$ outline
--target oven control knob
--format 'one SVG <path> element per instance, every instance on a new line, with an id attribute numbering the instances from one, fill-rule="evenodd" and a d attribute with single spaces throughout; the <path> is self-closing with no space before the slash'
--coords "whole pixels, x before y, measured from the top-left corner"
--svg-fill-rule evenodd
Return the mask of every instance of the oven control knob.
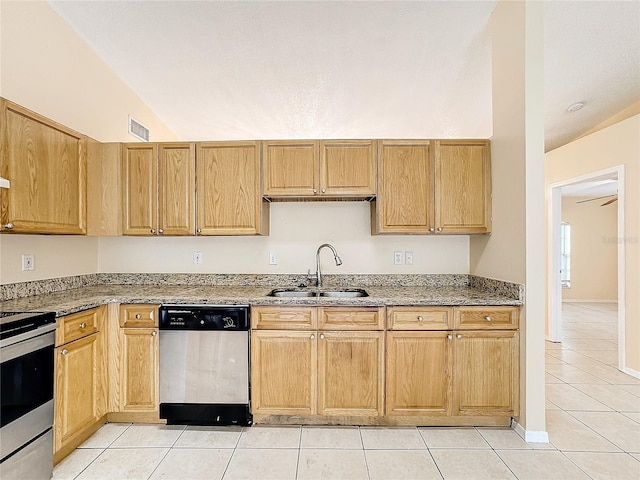
<path id="1" fill-rule="evenodd" d="M 204 325 L 205 323 L 204 319 L 203 321 L 202 319 L 200 322 L 201 325 Z"/>

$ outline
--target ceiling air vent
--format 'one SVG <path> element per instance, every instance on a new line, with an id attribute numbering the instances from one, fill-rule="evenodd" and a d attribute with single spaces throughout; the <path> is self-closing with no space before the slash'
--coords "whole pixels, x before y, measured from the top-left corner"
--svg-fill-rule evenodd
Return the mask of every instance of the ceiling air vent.
<path id="1" fill-rule="evenodd" d="M 129 133 L 135 137 L 143 141 L 148 142 L 150 141 L 150 130 L 145 126 L 139 122 L 129 115 L 128 120 L 129 129 Z"/>

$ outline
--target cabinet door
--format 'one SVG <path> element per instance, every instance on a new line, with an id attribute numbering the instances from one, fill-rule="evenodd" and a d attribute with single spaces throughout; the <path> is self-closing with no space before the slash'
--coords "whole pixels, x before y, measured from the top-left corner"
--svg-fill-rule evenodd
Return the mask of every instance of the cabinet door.
<path id="1" fill-rule="evenodd" d="M 158 374 L 159 362 L 158 353 L 159 349 L 158 332 L 156 328 L 120 328 L 120 334 L 122 350 L 121 363 L 121 384 L 120 412 L 158 412 Z"/>
<path id="2" fill-rule="evenodd" d="M 57 451 L 66 444 L 82 433 L 85 429 L 98 420 L 98 372 L 99 334 L 94 334 L 56 348 L 55 353 L 55 391 L 54 450 Z"/>
<path id="3" fill-rule="evenodd" d="M 454 333 L 454 367 L 453 380 L 454 402 L 453 415 L 502 415 L 517 416 L 519 411 L 519 356 L 518 331 L 461 331 Z"/>
<path id="4" fill-rule="evenodd" d="M 381 416 L 383 412 L 384 358 L 384 332 L 329 332 L 319 332 L 318 361 L 318 415 L 344 415 Z"/>
<path id="5" fill-rule="evenodd" d="M 200 143 L 197 148 L 197 200 L 198 208 L 197 233 L 201 235 L 252 235 L 268 233 L 267 206 L 262 204 L 260 185 L 259 151 L 257 142 L 222 142 L 218 143 Z"/>
<path id="6" fill-rule="evenodd" d="M 157 148 L 157 144 L 145 143 L 135 143 L 123 145 L 123 234 L 128 235 L 155 235 L 157 230 Z"/>
<path id="7" fill-rule="evenodd" d="M 436 233 L 487 233 L 491 231 L 491 187 L 490 154 L 489 142 L 485 140 L 468 140 L 446 141 L 435 142 L 435 219 Z"/>
<path id="8" fill-rule="evenodd" d="M 158 203 L 159 207 L 158 216 L 158 233 L 162 235 L 193 235 L 195 231 L 195 144 L 159 144 L 158 168 L 159 180 Z"/>
<path id="9" fill-rule="evenodd" d="M 451 333 L 447 331 L 391 331 L 387 333 L 386 415 L 448 415 L 451 407 L 451 376 L 452 344 Z"/>
<path id="10" fill-rule="evenodd" d="M 428 233 L 433 224 L 433 173 L 429 141 L 394 141 L 386 140 L 378 142 L 378 193 L 377 200 L 372 203 L 372 233 Z"/>
<path id="11" fill-rule="evenodd" d="M 0 100 L 0 124 L 2 128 L 0 156 L 0 175 L 11 180 L 11 189 L 0 189 L 2 225 L 11 225 L 8 230 L 19 233 L 86 234 L 86 137 L 74 131 L 8 101 Z"/>
<path id="12" fill-rule="evenodd" d="M 263 143 L 263 195 L 272 197 L 303 196 L 313 196 L 318 194 L 318 164 L 319 142 L 315 141 L 268 141 Z"/>
<path id="13" fill-rule="evenodd" d="M 252 414 L 311 415 L 316 413 L 317 393 L 316 385 L 317 341 L 315 332 L 280 331 L 252 331 L 251 366 Z"/>
<path id="14" fill-rule="evenodd" d="M 320 141 L 320 193 L 327 196 L 354 197 L 361 197 L 372 196 L 376 194 L 376 159 L 375 140 L 362 140 L 340 141 Z"/>

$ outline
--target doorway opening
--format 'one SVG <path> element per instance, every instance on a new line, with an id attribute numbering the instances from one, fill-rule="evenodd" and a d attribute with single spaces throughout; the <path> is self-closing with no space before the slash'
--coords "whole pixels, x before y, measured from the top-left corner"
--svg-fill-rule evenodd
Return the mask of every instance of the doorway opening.
<path id="1" fill-rule="evenodd" d="M 548 290 L 549 306 L 547 340 L 561 343 L 563 322 L 562 315 L 563 283 L 567 289 L 567 276 L 572 277 L 567 270 L 567 255 L 571 258 L 566 246 L 563 242 L 567 227 L 563 227 L 562 208 L 562 200 L 570 197 L 581 196 L 576 202 L 592 202 L 605 209 L 615 208 L 617 215 L 616 236 L 599 235 L 598 240 L 602 242 L 616 243 L 617 249 L 615 259 L 617 266 L 616 284 L 617 317 L 618 369 L 624 372 L 625 368 L 625 264 L 624 233 L 624 165 L 573 178 L 551 185 L 549 207 L 549 242 L 548 275 L 549 281 Z M 597 225 L 594 225 L 593 235 L 598 235 Z"/>

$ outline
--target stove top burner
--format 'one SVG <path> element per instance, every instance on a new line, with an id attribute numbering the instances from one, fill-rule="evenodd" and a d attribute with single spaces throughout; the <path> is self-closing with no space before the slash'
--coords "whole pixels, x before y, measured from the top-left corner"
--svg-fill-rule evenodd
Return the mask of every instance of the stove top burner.
<path id="1" fill-rule="evenodd" d="M 0 312 L 0 339 L 12 337 L 28 331 L 36 329 L 46 325 L 56 323 L 55 312 Z"/>

